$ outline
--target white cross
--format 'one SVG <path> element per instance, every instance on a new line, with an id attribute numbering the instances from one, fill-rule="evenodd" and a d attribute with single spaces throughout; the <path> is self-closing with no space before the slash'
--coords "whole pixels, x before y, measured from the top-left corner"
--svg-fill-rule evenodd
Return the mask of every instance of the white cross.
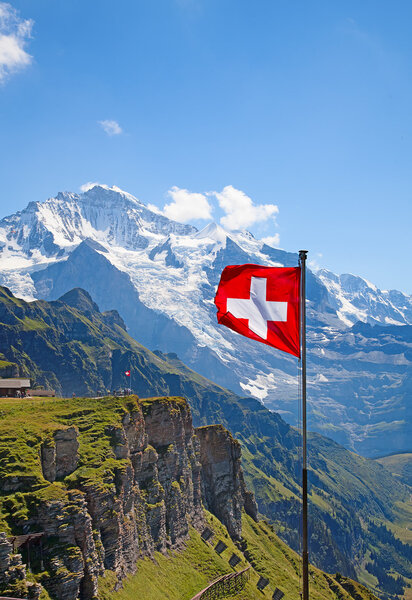
<path id="1" fill-rule="evenodd" d="M 227 310 L 236 318 L 248 319 L 248 328 L 263 339 L 267 339 L 268 329 L 268 321 L 287 321 L 287 310 L 288 302 L 272 301 L 267 301 L 266 297 L 267 279 L 258 277 L 251 277 L 250 294 L 250 299 L 227 298 Z"/>

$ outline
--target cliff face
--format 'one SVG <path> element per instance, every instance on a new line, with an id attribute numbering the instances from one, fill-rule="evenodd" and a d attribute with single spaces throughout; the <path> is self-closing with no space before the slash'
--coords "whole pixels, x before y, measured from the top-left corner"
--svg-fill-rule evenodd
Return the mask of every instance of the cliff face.
<path id="1" fill-rule="evenodd" d="M 231 536 L 235 539 L 241 539 L 242 526 L 241 515 L 243 508 L 252 518 L 257 519 L 257 506 L 253 494 L 246 489 L 241 464 L 241 449 L 240 444 L 222 425 L 214 425 L 197 428 L 196 433 L 200 443 L 200 459 L 202 466 L 202 484 L 205 507 L 219 518 L 226 526 Z"/>
<path id="2" fill-rule="evenodd" d="M 32 569 L 54 600 L 93 599 L 98 592 L 98 577 L 108 569 L 115 573 L 119 582 L 128 574 L 136 570 L 138 559 L 181 546 L 188 536 L 190 524 L 200 531 L 205 525 L 202 502 L 221 519 L 235 539 L 241 536 L 240 513 L 247 497 L 240 465 L 240 446 L 223 427 L 194 430 L 189 406 L 183 398 L 157 398 L 140 401 L 135 397 L 123 399 L 53 401 L 33 403 L 31 422 L 24 422 L 23 430 L 31 441 L 25 463 L 25 471 L 0 478 L 3 493 L 2 512 L 7 515 L 3 527 L 9 529 L 9 534 L 43 533 L 42 566 L 36 549 L 31 549 Z M 25 581 L 21 559 L 13 558 L 17 562 L 9 579 Z M 0 539 L 0 561 L 7 562 L 7 539 Z M 0 590 L 8 590 L 8 580 L 3 579 Z M 7 466 L 3 464 L 2 473 L 8 473 Z M 225 503 L 225 510 L 220 510 L 219 503 Z M 20 438 L 17 423 L 16 439 Z M 12 443 L 9 456 L 15 451 Z M 68 412 L 67 403 L 74 405 Z"/>
<path id="3" fill-rule="evenodd" d="M 38 600 L 42 589 L 40 585 L 26 580 L 26 568 L 22 563 L 21 555 L 17 554 L 13 554 L 13 546 L 7 539 L 5 533 L 0 533 L 0 589 L 9 596 L 11 594 L 22 597 L 23 595 L 31 600 Z"/>

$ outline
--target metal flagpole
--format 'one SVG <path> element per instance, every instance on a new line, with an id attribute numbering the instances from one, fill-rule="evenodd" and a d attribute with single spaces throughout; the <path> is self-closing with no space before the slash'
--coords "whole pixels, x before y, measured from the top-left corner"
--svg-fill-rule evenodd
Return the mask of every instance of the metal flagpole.
<path id="1" fill-rule="evenodd" d="M 306 399 L 306 262 L 308 250 L 299 250 L 299 260 L 301 271 L 300 306 L 301 359 L 302 369 L 302 561 L 303 591 L 303 600 L 309 600 L 309 579 L 308 542 L 308 504 L 307 471 L 307 422 Z"/>

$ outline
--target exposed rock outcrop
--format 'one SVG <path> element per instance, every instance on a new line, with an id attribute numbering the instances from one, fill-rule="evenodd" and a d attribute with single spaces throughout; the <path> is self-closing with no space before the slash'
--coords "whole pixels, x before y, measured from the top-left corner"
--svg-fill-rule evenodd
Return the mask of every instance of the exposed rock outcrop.
<path id="1" fill-rule="evenodd" d="M 30 600 L 38 600 L 40 596 L 42 588 L 39 584 L 32 582 L 28 582 L 26 578 L 26 568 L 23 564 L 21 554 L 13 554 L 13 546 L 7 539 L 5 533 L 0 533 L 0 589 L 9 596 L 12 595 L 19 597 L 26 597 Z"/>
<path id="2" fill-rule="evenodd" d="M 78 450 L 79 446 L 78 437 L 78 430 L 74 427 L 69 427 L 55 431 L 52 439 L 46 439 L 41 446 L 41 459 L 43 475 L 46 480 L 53 482 L 57 479 L 63 478 L 75 471 L 78 465 Z"/>
<path id="3" fill-rule="evenodd" d="M 194 433 L 190 409 L 186 401 L 182 399 L 175 399 L 171 405 L 168 397 L 144 406 L 146 429 L 149 443 L 158 451 L 158 474 L 159 482 L 164 490 L 166 502 L 166 520 L 170 533 L 172 545 L 187 536 L 189 522 L 199 529 L 204 525 L 202 502 L 199 454 L 199 443 Z"/>
<path id="4" fill-rule="evenodd" d="M 196 428 L 196 434 L 200 442 L 200 459 L 202 466 L 202 481 L 205 506 L 219 518 L 226 526 L 231 536 L 236 539 L 241 539 L 241 513 L 244 508 L 256 521 L 257 517 L 257 506 L 253 494 L 246 489 L 241 466 L 241 450 L 240 443 L 234 439 L 230 432 L 220 425 L 213 425 Z"/>

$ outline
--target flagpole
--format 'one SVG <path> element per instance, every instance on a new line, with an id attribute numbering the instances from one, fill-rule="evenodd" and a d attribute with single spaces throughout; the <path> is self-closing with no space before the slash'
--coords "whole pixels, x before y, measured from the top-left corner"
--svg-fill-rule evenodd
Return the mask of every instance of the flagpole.
<path id="1" fill-rule="evenodd" d="M 303 592 L 303 600 L 309 600 L 309 576 L 308 545 L 308 499 L 307 476 L 307 421 L 306 398 L 306 262 L 308 250 L 299 250 L 299 260 L 301 271 L 300 305 L 301 309 L 300 315 L 301 347 L 301 361 L 302 369 L 301 373 L 302 381 L 302 564 Z"/>

